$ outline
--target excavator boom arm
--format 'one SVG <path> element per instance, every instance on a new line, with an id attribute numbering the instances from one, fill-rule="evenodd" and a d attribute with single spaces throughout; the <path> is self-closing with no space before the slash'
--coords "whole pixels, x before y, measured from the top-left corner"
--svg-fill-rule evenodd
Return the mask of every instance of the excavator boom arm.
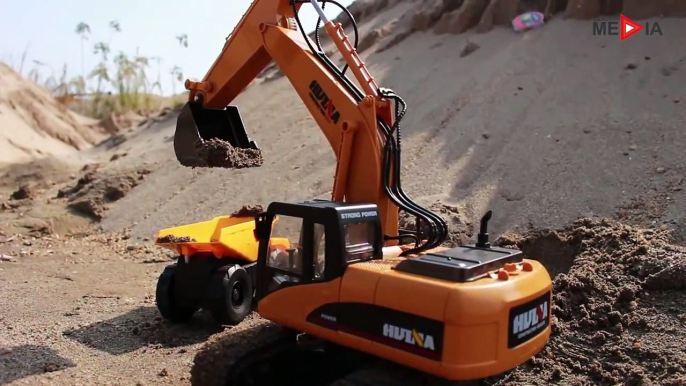
<path id="1" fill-rule="evenodd" d="M 231 103 L 265 68 L 273 59 L 269 54 L 264 44 L 263 36 L 260 32 L 261 26 L 279 26 L 293 29 L 293 6 L 290 0 L 254 0 L 248 9 L 227 39 L 221 52 L 201 82 L 186 81 L 186 88 L 190 91 L 189 98 L 192 102 L 198 95 L 202 95 L 204 107 L 222 109 Z M 296 11 L 300 9 L 302 3 L 294 3 Z"/>
<path id="2" fill-rule="evenodd" d="M 434 231 L 437 223 L 445 229 L 445 223 L 435 215 L 413 203 L 402 191 L 399 185 L 399 145 L 394 144 L 392 134 L 394 121 L 398 115 L 397 97 L 395 107 L 375 82 L 340 25 L 327 20 L 316 0 L 311 1 L 323 21 L 326 31 L 342 55 L 361 88 L 352 83 L 299 28 L 298 10 L 304 1 L 282 0 L 255 0 L 227 40 L 220 54 L 201 82 L 186 81 L 191 106 L 181 114 L 177 128 L 175 147 L 180 162 L 189 166 L 188 153 L 192 159 L 198 146 L 211 137 L 225 138 L 235 147 L 257 149 L 257 145 L 248 138 L 236 108 L 228 105 L 273 61 L 290 82 L 324 134 L 336 156 L 337 161 L 332 200 L 353 203 L 375 203 L 378 207 L 383 233 L 392 237 L 385 239 L 385 245 L 396 245 L 398 240 L 398 207 L 428 220 Z M 201 110 L 207 110 L 214 119 L 223 120 L 223 125 L 208 124 L 208 119 L 196 117 Z M 446 238 L 439 233 L 423 249 L 436 246 Z M 203 135 L 199 121 L 203 122 L 209 135 Z M 196 125 L 189 125 L 187 117 L 192 115 Z M 197 126 L 190 131 L 187 126 Z"/>

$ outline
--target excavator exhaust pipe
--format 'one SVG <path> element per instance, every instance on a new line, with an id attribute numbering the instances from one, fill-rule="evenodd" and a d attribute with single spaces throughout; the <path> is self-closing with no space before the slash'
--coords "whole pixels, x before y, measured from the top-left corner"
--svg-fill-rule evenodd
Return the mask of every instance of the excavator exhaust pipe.
<path id="1" fill-rule="evenodd" d="M 214 109 L 204 108 L 200 101 L 186 103 L 178 117 L 174 139 L 174 148 L 177 159 L 181 165 L 191 167 L 212 167 L 225 165 L 213 165 L 211 158 L 222 157 L 229 158 L 237 151 L 251 159 L 261 158 L 261 153 L 255 142 L 248 137 L 239 111 L 236 106 L 229 106 L 224 109 Z"/>

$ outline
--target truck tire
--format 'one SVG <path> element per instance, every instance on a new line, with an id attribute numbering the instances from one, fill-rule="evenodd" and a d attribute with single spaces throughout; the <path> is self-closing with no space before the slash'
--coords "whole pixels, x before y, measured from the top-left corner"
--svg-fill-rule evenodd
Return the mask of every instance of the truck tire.
<path id="1" fill-rule="evenodd" d="M 210 286 L 210 311 L 214 319 L 223 325 L 230 325 L 234 326 L 240 324 L 251 311 L 253 296 L 253 284 L 249 274 L 246 269 L 237 264 L 222 267 L 215 271 Z"/>
<path id="2" fill-rule="evenodd" d="M 176 263 L 165 267 L 158 280 L 156 290 L 156 304 L 159 311 L 164 318 L 174 323 L 181 323 L 188 322 L 199 308 L 179 304 L 176 300 L 174 279 L 176 268 Z"/>

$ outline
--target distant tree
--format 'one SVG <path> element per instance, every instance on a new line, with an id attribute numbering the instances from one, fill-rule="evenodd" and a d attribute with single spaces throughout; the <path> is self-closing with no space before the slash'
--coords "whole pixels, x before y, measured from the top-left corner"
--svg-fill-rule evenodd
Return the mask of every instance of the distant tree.
<path id="1" fill-rule="evenodd" d="M 23 75 L 23 70 L 24 64 L 26 60 L 28 52 L 29 46 L 29 44 L 27 44 L 22 54 L 20 64 L 19 71 L 18 71 L 20 75 Z"/>
<path id="2" fill-rule="evenodd" d="M 116 32 L 121 32 L 121 28 L 120 23 L 116 20 L 111 20 L 109 24 L 110 28 L 111 28 Z"/>
<path id="3" fill-rule="evenodd" d="M 179 82 L 183 82 L 183 73 L 181 67 L 174 65 L 170 71 L 170 73 L 172 77 L 172 91 L 175 96 L 176 94 L 176 83 Z"/>
<path id="4" fill-rule="evenodd" d="M 102 61 L 107 62 L 109 53 L 111 52 L 110 49 L 110 45 L 107 43 L 103 42 L 99 42 L 94 45 L 94 49 L 93 53 L 97 55 L 101 55 Z"/>
<path id="5" fill-rule="evenodd" d="M 36 84 L 41 84 L 41 79 L 40 68 L 44 67 L 45 65 L 46 64 L 38 60 L 32 60 L 34 67 L 30 70 L 28 74 L 28 78 Z"/>
<path id="6" fill-rule="evenodd" d="M 176 36 L 177 41 L 178 39 L 179 45 L 180 45 L 186 48 L 188 47 L 188 38 L 187 34 L 183 34 Z"/>
<path id="7" fill-rule="evenodd" d="M 183 82 L 184 80 L 183 72 L 182 68 L 175 64 L 170 71 L 172 78 L 172 91 L 175 96 L 176 94 L 176 82 Z M 175 36 L 180 46 L 187 48 L 188 46 L 188 37 L 186 33 Z"/>
<path id="8" fill-rule="evenodd" d="M 157 76 L 156 81 L 152 83 L 150 92 L 154 92 L 156 88 L 158 90 L 157 91 L 161 96 L 163 92 L 162 90 L 161 73 L 160 69 L 163 61 L 164 60 L 160 57 L 158 56 L 154 56 L 149 58 L 156 63 L 157 67 Z"/>
<path id="9" fill-rule="evenodd" d="M 91 32 L 90 26 L 84 22 L 80 22 L 76 28 L 76 34 L 80 36 L 81 40 L 81 73 L 82 77 L 85 77 L 84 53 L 84 44 Z"/>

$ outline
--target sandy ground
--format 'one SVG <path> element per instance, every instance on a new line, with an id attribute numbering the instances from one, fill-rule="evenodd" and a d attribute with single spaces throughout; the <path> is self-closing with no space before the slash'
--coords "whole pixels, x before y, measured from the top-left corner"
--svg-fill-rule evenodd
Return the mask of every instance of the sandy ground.
<path id="1" fill-rule="evenodd" d="M 556 280 L 556 326 L 548 348 L 538 357 L 510 374 L 487 381 L 492 385 L 571 384 L 616 384 L 623 374 L 631 374 L 627 384 L 681 384 L 686 362 L 678 339 L 686 330 L 682 297 L 686 230 L 683 145 L 686 135 L 685 54 L 674 48 L 686 45 L 686 19 L 658 19 L 664 36 L 638 36 L 621 43 L 616 36 L 593 37 L 591 22 L 555 19 L 541 29 L 520 36 L 499 28 L 487 34 L 437 35 L 430 31 L 411 34 L 399 45 L 376 52 L 398 33 L 390 25 L 412 11 L 417 2 L 395 6 L 361 24 L 362 36 L 385 26 L 391 32 L 371 44 L 361 55 L 380 84 L 396 91 L 410 104 L 403 126 L 403 185 L 410 196 L 444 214 L 453 230 L 471 239 L 474 225 L 486 210 L 493 209 L 492 236 L 504 235 L 500 243 L 519 247 L 548 264 Z M 335 162 L 327 142 L 286 79 L 277 77 L 251 87 L 237 98 L 249 135 L 259 143 L 265 163 L 259 168 L 234 170 L 192 169 L 177 165 L 172 144 L 176 113 L 169 112 L 132 131 L 120 133 L 94 147 L 26 165 L 14 164 L 0 176 L 0 310 L 0 384 L 109 384 L 188 384 L 195 353 L 211 335 L 214 342 L 233 331 L 220 332 L 205 315 L 186 326 L 172 326 L 160 319 L 153 297 L 156 278 L 172 257 L 151 245 L 158 230 L 229 213 L 243 205 L 330 197 Z M 626 224 L 601 221 L 598 217 L 616 218 Z M 573 224 L 580 216 L 593 218 Z"/>
<path id="2" fill-rule="evenodd" d="M 91 240 L 59 240 L 47 238 L 2 240 L 3 253 L 16 257 L 17 262 L 1 262 L 0 279 L 3 283 L 0 300 L 3 311 L 0 321 L 0 347 L 4 347 L 0 360 L 0 384 L 124 385 L 145 384 L 181 384 L 189 375 L 189 364 L 192 359 L 195 346 L 217 330 L 201 318 L 197 322 L 183 328 L 170 326 L 160 318 L 154 303 L 154 289 L 156 278 L 168 260 L 164 253 L 122 250 L 118 252 L 102 238 Z"/>

